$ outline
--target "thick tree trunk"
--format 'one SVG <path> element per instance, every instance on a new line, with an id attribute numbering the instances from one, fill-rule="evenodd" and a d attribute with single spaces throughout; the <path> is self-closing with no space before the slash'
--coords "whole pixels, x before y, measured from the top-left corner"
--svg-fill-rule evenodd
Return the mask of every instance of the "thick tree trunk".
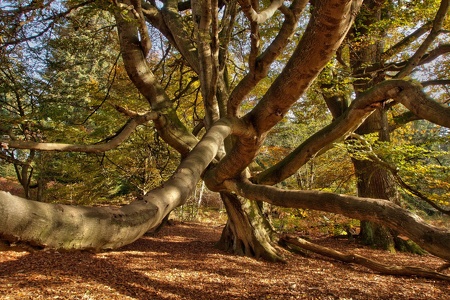
<path id="1" fill-rule="evenodd" d="M 355 159 L 354 164 L 357 173 L 358 181 L 358 194 L 362 197 L 386 199 L 400 205 L 397 193 L 397 188 L 392 175 L 389 171 L 370 161 L 356 161 Z M 380 224 L 364 220 L 361 220 L 360 240 L 366 245 L 370 245 L 393 252 L 396 250 L 407 251 L 412 253 L 423 254 L 424 252 L 419 246 L 410 240 L 405 240 L 398 237 L 398 231 L 389 228 Z"/>
<path id="2" fill-rule="evenodd" d="M 229 220 L 223 230 L 222 235 L 217 245 L 219 249 L 232 252 L 239 255 L 261 258 L 272 261 L 278 261 L 283 260 L 280 255 L 280 249 L 276 246 L 277 238 L 274 231 L 268 221 L 264 216 L 260 206 L 258 202 L 240 198 L 234 194 L 226 193 L 221 193 L 222 199 L 226 208 Z"/>
<path id="3" fill-rule="evenodd" d="M 385 199 L 397 203 L 398 197 L 394 180 L 389 171 L 369 160 L 358 160 L 354 159 L 353 162 L 355 168 L 357 179 L 357 185 L 358 195 L 361 197 Z M 370 245 L 393 252 L 395 252 L 395 246 L 394 237 L 387 227 L 371 222 L 361 220 L 361 227 L 360 238 L 365 244 Z M 389 134 L 387 128 L 382 124 L 386 124 L 386 112 L 381 108 L 375 111 L 362 125 L 357 131 L 361 134 L 375 132 L 379 132 L 379 140 L 385 141 L 389 141 Z"/>
<path id="4" fill-rule="evenodd" d="M 373 162 L 368 160 L 361 161 L 353 160 L 357 178 L 357 185 L 358 195 L 361 197 L 385 199 L 396 202 L 397 196 L 394 180 L 389 171 L 384 169 Z M 370 43 L 366 46 L 360 47 L 350 55 L 351 67 L 356 78 L 361 77 L 353 84 L 357 95 L 378 83 L 384 80 L 384 75 L 381 71 L 374 77 L 365 74 L 363 70 L 364 65 L 375 63 L 380 61 L 383 50 L 384 41 L 381 39 L 375 43 Z M 365 244 L 375 246 L 393 252 L 395 251 L 395 246 L 394 237 L 387 227 L 371 222 L 365 220 L 361 220 L 361 228 L 360 237 Z M 379 140 L 384 141 L 389 141 L 389 133 L 387 125 L 387 116 L 384 108 L 378 108 L 375 112 L 366 119 L 362 125 L 358 128 L 357 133 L 362 135 L 372 133 L 378 133 Z M 373 0 L 365 2 L 361 10 L 366 13 L 359 17 L 359 25 L 355 30 L 358 34 L 369 35 L 369 27 L 380 20 L 382 15 L 383 2 Z"/>

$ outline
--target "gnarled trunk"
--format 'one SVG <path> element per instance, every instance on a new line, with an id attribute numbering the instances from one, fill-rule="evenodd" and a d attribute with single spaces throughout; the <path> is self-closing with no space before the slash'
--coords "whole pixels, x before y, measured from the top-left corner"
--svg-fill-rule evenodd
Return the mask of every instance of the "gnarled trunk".
<path id="1" fill-rule="evenodd" d="M 227 211 L 228 219 L 227 223 L 223 230 L 222 235 L 217 245 L 219 249 L 232 252 L 237 254 L 259 258 L 263 258 L 267 260 L 274 261 L 282 260 L 280 253 L 280 249 L 276 247 L 277 238 L 273 229 L 268 221 L 265 217 L 258 202 L 245 199 L 229 193 L 221 193 L 222 199 Z"/>

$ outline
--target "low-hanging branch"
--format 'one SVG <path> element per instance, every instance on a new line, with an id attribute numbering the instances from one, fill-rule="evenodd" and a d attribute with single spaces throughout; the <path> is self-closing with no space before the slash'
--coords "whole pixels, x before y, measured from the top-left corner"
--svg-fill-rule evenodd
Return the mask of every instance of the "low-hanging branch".
<path id="1" fill-rule="evenodd" d="M 230 120 L 221 120 L 212 127 L 186 158 L 181 161 L 177 169 L 164 185 L 149 192 L 142 199 L 120 207 L 92 207 L 55 204 L 34 201 L 12 195 L 6 192 L 0 191 L 0 237 L 12 241 L 20 241 L 38 246 L 69 250 L 74 249 L 78 250 L 89 249 L 100 250 L 117 248 L 130 243 L 136 240 L 149 230 L 158 227 L 164 218 L 176 207 L 183 204 L 193 192 L 203 172 L 216 155 L 223 141 L 234 129 L 234 122 Z"/>
<path id="2" fill-rule="evenodd" d="M 309 209 L 337 213 L 351 218 L 370 221 L 384 225 L 396 230 L 400 233 L 408 237 L 424 249 L 434 255 L 450 261 L 450 231 L 446 229 L 440 228 L 426 223 L 418 216 L 387 200 L 361 197 L 323 192 L 310 190 L 306 191 L 302 190 L 286 190 L 270 186 L 252 184 L 251 182 L 245 179 L 229 180 L 225 182 L 225 186 L 240 196 L 244 197 L 251 200 L 262 201 L 275 205 L 283 207 Z"/>
<path id="3" fill-rule="evenodd" d="M 27 141 L 13 140 L 1 141 L 2 147 L 20 149 L 29 149 L 45 151 L 55 151 L 74 152 L 97 153 L 108 151 L 118 146 L 127 139 L 136 128 L 138 126 L 160 117 L 160 114 L 153 112 L 148 112 L 148 113 L 136 116 L 130 119 L 122 129 L 122 130 L 113 137 L 106 140 L 107 142 L 90 145 L 71 144 L 59 143 L 51 143 Z"/>
<path id="4" fill-rule="evenodd" d="M 321 246 L 310 242 L 301 238 L 286 235 L 281 238 L 282 242 L 293 245 L 324 256 L 348 263 L 357 264 L 364 266 L 372 270 L 382 274 L 400 276 L 417 276 L 426 278 L 450 281 L 450 276 L 444 274 L 427 268 L 412 266 L 405 266 L 387 265 L 357 254 L 346 254 L 327 247 Z"/>

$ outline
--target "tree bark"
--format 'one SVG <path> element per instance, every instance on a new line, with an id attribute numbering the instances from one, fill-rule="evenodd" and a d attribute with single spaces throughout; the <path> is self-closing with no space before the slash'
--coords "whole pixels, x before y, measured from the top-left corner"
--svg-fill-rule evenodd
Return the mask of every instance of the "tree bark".
<path id="1" fill-rule="evenodd" d="M 361 161 L 352 159 L 357 179 L 357 186 L 358 196 L 363 197 L 384 199 L 395 202 L 397 197 L 395 182 L 388 170 L 384 169 L 372 161 L 366 160 Z M 350 58 L 350 65 L 352 69 L 353 76 L 359 79 L 354 82 L 354 88 L 357 95 L 372 87 L 378 83 L 384 80 L 384 72 L 379 72 L 372 74 L 366 74 L 364 70 L 365 65 L 370 64 L 381 63 L 381 58 L 384 46 L 384 40 L 380 39 L 374 43 L 365 42 L 369 45 L 364 46 L 356 47 L 357 50 L 351 51 Z M 394 252 L 395 248 L 394 237 L 387 227 L 362 219 L 360 237 L 365 244 L 372 245 Z M 362 14 L 356 22 L 355 31 L 352 36 L 358 43 L 359 35 L 363 37 L 363 45 L 365 44 L 364 38 L 368 39 L 370 26 L 381 20 L 384 3 L 376 0 L 369 0 L 364 3 L 361 10 Z M 373 133 L 378 133 L 378 139 L 381 141 L 389 141 L 389 131 L 386 112 L 383 107 L 380 107 L 363 122 L 356 132 L 361 135 Z"/>
<path id="2" fill-rule="evenodd" d="M 283 260 L 280 252 L 276 245 L 275 233 L 267 220 L 263 214 L 260 207 L 257 202 L 241 198 L 235 195 L 228 193 L 221 193 L 222 200 L 226 208 L 228 219 L 227 223 L 223 230 L 221 237 L 217 245 L 219 249 L 232 252 L 241 255 L 265 259 L 271 261 L 278 261 Z"/>
<path id="3" fill-rule="evenodd" d="M 387 226 L 408 237 L 424 249 L 432 254 L 450 261 L 450 231 L 427 224 L 418 216 L 408 211 L 389 201 L 380 199 L 367 198 L 314 191 L 295 191 L 285 190 L 270 186 L 256 185 L 244 180 L 230 180 L 225 183 L 229 190 L 233 190 L 239 195 L 248 199 L 259 201 L 264 201 L 268 203 L 284 207 L 310 209 L 341 214 L 354 219 L 363 219 Z"/>
<path id="4" fill-rule="evenodd" d="M 322 246 L 310 242 L 303 239 L 290 236 L 284 236 L 282 239 L 283 242 L 294 245 L 307 250 L 348 263 L 359 264 L 379 273 L 388 275 L 405 276 L 416 276 L 434 279 L 450 281 L 450 276 L 444 274 L 430 269 L 420 267 L 406 266 L 387 265 L 357 254 L 347 254 Z"/>
<path id="5" fill-rule="evenodd" d="M 193 192 L 204 170 L 213 159 L 224 139 L 231 133 L 232 123 L 228 120 L 222 120 L 213 126 L 195 148 L 191 152 L 187 158 L 182 161 L 172 177 L 162 186 L 145 195 L 142 201 L 136 201 L 130 204 L 119 208 L 107 207 L 78 207 L 66 205 L 57 205 L 33 201 L 11 195 L 5 192 L 0 192 L 0 236 L 10 240 L 18 240 L 36 245 L 60 249 L 92 249 L 97 250 L 117 248 L 130 243 L 142 236 L 147 231 L 158 226 L 167 214 L 176 207 L 184 203 Z"/>

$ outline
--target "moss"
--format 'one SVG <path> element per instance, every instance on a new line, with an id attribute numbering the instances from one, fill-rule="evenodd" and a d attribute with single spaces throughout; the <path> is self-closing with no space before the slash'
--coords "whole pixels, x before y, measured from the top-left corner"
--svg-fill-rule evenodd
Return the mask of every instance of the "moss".
<path id="1" fill-rule="evenodd" d="M 426 254 L 426 251 L 421 248 L 421 247 L 411 240 L 409 239 L 404 239 L 397 236 L 395 239 L 395 245 L 397 250 L 401 252 L 407 252 L 415 254 L 422 255 Z"/>
<path id="2" fill-rule="evenodd" d="M 376 224 L 371 222 L 363 221 L 365 222 L 361 222 L 361 240 L 364 244 L 372 246 L 377 248 L 386 250 L 392 253 L 395 253 L 395 244 L 394 239 L 388 228 Z"/>

